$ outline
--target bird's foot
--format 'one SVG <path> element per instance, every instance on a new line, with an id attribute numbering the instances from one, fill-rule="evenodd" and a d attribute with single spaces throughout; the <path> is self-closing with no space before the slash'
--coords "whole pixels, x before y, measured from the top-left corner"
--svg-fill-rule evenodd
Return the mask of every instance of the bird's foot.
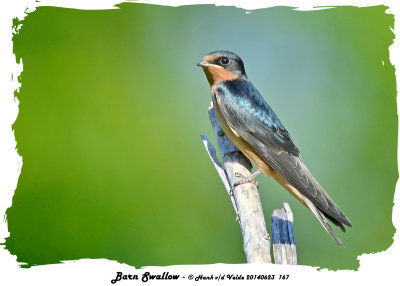
<path id="1" fill-rule="evenodd" d="M 255 184 L 257 188 L 259 187 L 259 183 L 258 182 L 254 180 L 256 176 L 260 174 L 261 172 L 262 171 L 258 170 L 257 171 L 250 175 L 251 176 L 246 177 L 241 174 L 237 173 L 235 173 L 235 176 L 240 178 L 240 180 L 238 180 L 235 182 L 231 191 L 232 192 L 234 188 L 238 186 L 239 185 L 247 183 L 251 183 Z"/>

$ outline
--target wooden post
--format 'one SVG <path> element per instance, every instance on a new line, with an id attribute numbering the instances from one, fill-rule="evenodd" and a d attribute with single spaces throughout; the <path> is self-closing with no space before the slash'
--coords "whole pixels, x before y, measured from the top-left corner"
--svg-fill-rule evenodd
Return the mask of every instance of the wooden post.
<path id="1" fill-rule="evenodd" d="M 234 175 L 239 174 L 247 178 L 251 173 L 252 166 L 250 162 L 225 135 L 216 117 L 212 104 L 209 109 L 209 115 L 217 143 L 225 169 L 217 159 L 215 150 L 205 135 L 201 135 L 204 144 L 221 178 L 234 206 L 241 229 L 243 238 L 243 245 L 246 258 L 248 263 L 271 263 L 270 246 L 270 239 L 267 231 L 260 199 L 257 187 L 254 183 L 248 183 L 239 185 L 232 189 L 234 183 L 241 179 Z"/>
<path id="2" fill-rule="evenodd" d="M 293 214 L 290 207 L 288 203 L 284 203 L 284 208 L 274 210 L 272 214 L 271 230 L 273 245 L 273 251 L 275 264 L 297 264 L 297 258 L 296 247 L 294 239 L 293 224 Z"/>

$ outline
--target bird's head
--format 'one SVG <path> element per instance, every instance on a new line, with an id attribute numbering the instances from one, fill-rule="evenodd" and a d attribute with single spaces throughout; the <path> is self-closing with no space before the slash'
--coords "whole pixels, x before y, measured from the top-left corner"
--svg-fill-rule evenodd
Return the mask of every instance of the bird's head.
<path id="1" fill-rule="evenodd" d="M 234 80 L 238 78 L 247 78 L 243 62 L 241 58 L 235 54 L 231 52 L 227 51 L 216 51 L 206 55 L 197 65 L 202 67 L 206 75 L 208 82 L 213 85 L 221 81 L 229 81 Z"/>

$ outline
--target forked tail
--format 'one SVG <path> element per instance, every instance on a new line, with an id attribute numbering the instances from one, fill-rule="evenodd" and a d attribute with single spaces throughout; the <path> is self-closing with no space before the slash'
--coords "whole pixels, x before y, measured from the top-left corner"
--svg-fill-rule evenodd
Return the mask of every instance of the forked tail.
<path id="1" fill-rule="evenodd" d="M 304 196 L 303 195 L 303 199 L 305 203 L 306 203 L 308 207 L 313 213 L 317 218 L 321 224 L 328 233 L 332 238 L 339 246 L 344 245 L 341 240 L 332 227 L 325 215 L 308 199 Z"/>

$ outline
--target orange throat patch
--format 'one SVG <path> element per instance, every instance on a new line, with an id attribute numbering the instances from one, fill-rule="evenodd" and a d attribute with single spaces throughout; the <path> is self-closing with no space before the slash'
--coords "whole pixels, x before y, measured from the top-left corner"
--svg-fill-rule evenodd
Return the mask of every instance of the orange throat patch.
<path id="1" fill-rule="evenodd" d="M 211 86 L 221 81 L 230 81 L 234 80 L 238 78 L 236 75 L 229 71 L 224 69 L 225 68 L 214 66 L 204 66 L 203 69 L 206 75 L 208 81 L 210 85 Z"/>

